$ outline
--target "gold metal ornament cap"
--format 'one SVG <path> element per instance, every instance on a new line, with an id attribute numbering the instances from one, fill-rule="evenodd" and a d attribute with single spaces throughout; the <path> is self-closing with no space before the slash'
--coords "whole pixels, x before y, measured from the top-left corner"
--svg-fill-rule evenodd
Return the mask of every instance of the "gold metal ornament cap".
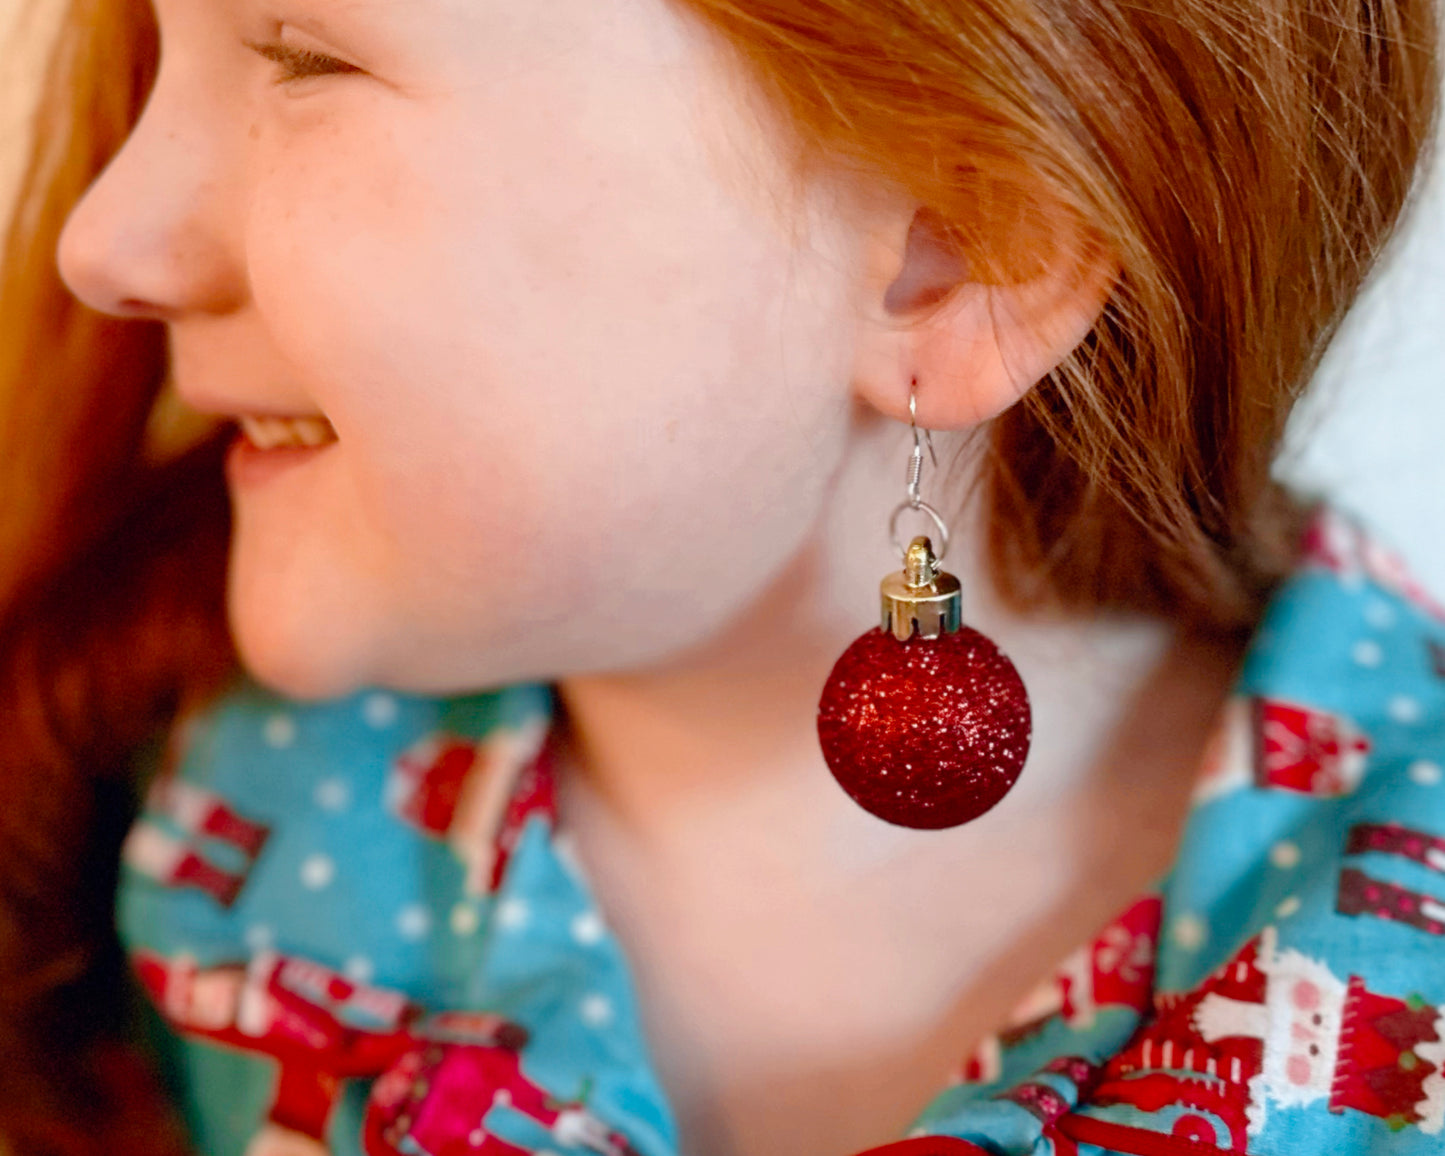
<path id="1" fill-rule="evenodd" d="M 882 630 L 905 642 L 916 633 L 920 638 L 931 639 L 958 631 L 961 625 L 961 587 L 957 578 L 940 570 L 929 537 L 920 535 L 913 538 L 905 554 L 904 569 L 885 576 L 880 585 Z"/>

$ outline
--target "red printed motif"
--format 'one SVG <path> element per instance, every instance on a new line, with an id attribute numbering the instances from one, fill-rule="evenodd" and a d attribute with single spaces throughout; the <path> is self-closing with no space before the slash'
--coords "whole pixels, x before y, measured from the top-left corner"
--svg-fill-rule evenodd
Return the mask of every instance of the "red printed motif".
<path id="1" fill-rule="evenodd" d="M 369 1098 L 364 1135 L 367 1156 L 474 1156 L 530 1156 L 530 1151 L 502 1139 L 487 1128 L 484 1117 L 498 1107 L 511 1109 L 547 1127 L 553 1140 L 562 1147 L 581 1147 L 604 1156 L 634 1156 L 629 1141 L 579 1104 L 560 1101 L 521 1072 L 520 1045 L 483 1047 L 442 1040 L 464 1038 L 467 1015 L 445 1013 L 428 1022 L 433 1042 L 423 1049 L 411 1051 L 376 1082 Z"/>
<path id="2" fill-rule="evenodd" d="M 1158 1018 L 1106 1066 L 1104 1080 L 1093 1090 L 1092 1104 L 1125 1103 L 1151 1113 L 1179 1104 L 1198 1111 L 1185 1117 L 1191 1138 L 1231 1152 L 1246 1152 L 1248 1138 L 1262 1130 L 1269 1107 L 1299 1106 L 1323 1101 L 1331 1111 L 1353 1110 L 1381 1118 L 1394 1130 L 1412 1124 L 1428 1134 L 1439 1134 L 1445 1121 L 1445 1023 L 1440 1010 L 1418 999 L 1402 1000 L 1367 991 L 1358 976 L 1342 981 L 1320 962 L 1292 949 L 1277 949 L 1275 928 L 1268 928 L 1191 994 L 1160 998 Z"/>
<path id="3" fill-rule="evenodd" d="M 198 968 L 194 960 L 138 952 L 133 958 L 134 970 L 159 1010 L 179 1033 L 276 1062 L 277 1079 L 266 1122 L 248 1147 L 246 1156 L 281 1156 L 302 1151 L 324 1153 L 328 1126 L 345 1079 L 374 1078 L 363 1133 L 368 1156 L 484 1154 L 491 1156 L 529 1156 L 528 1152 L 490 1134 L 483 1117 L 497 1104 L 509 1107 L 545 1126 L 556 1144 L 608 1156 L 633 1156 L 629 1143 L 580 1104 L 556 1098 L 522 1073 L 521 1052 L 528 1038 L 525 1029 L 492 1013 L 446 1012 L 430 1015 L 400 993 L 361 984 L 309 960 L 262 952 L 249 963 Z"/>
<path id="4" fill-rule="evenodd" d="M 1093 1023 L 1098 1012 L 1107 1008 L 1122 1008 L 1142 1015 L 1150 1006 L 1162 906 L 1159 897 L 1146 895 L 1104 928 L 1092 943 L 1069 954 L 1051 979 L 1040 986 L 1014 1009 L 1000 1033 L 986 1038 L 961 1066 L 955 1077 L 957 1082 L 990 1083 L 998 1078 L 1001 1052 L 1036 1031 L 1056 1015 L 1072 1027 L 1085 1028 Z"/>
<path id="5" fill-rule="evenodd" d="M 1445 609 L 1414 576 L 1399 555 L 1386 549 L 1367 535 L 1362 528 L 1333 509 L 1322 507 L 1315 515 L 1304 537 L 1302 563 L 1326 569 L 1343 577 L 1363 576 L 1396 593 L 1438 621 L 1445 622 Z"/>
<path id="6" fill-rule="evenodd" d="M 1316 797 L 1332 797 L 1352 793 L 1362 777 L 1371 743 L 1347 718 L 1306 706 L 1270 699 L 1254 699 L 1258 720 L 1259 749 L 1255 780 L 1261 788 L 1289 790 Z"/>
<path id="7" fill-rule="evenodd" d="M 1353 917 L 1371 917 L 1389 921 L 1437 936 L 1445 935 L 1445 902 L 1431 895 L 1372 877 L 1352 866 L 1340 870 L 1335 908 L 1340 914 Z M 1343 851 L 1347 855 L 1375 854 L 1409 859 L 1433 871 L 1445 874 L 1445 838 L 1394 823 L 1362 823 L 1351 828 Z"/>
<path id="8" fill-rule="evenodd" d="M 540 716 L 519 727 L 495 727 L 479 742 L 442 732 L 431 734 L 403 752 L 394 763 L 386 792 L 391 809 L 402 821 L 428 835 L 446 841 L 466 868 L 466 891 L 473 895 L 487 894 L 497 887 L 525 822 L 534 813 L 556 821 L 555 797 L 546 719 Z"/>
<path id="9" fill-rule="evenodd" d="M 1316 797 L 1336 797 L 1354 793 L 1366 771 L 1372 744 L 1350 719 L 1303 704 L 1261 697 L 1234 697 L 1226 703 L 1205 754 L 1194 794 L 1195 804 L 1245 788 L 1289 791 Z"/>
<path id="10" fill-rule="evenodd" d="M 169 888 L 196 888 L 225 908 L 234 903 L 268 838 L 268 828 L 239 814 L 224 797 L 180 779 L 171 769 L 158 775 L 147 792 L 145 814 L 130 829 L 122 850 L 123 861 L 133 870 Z"/>

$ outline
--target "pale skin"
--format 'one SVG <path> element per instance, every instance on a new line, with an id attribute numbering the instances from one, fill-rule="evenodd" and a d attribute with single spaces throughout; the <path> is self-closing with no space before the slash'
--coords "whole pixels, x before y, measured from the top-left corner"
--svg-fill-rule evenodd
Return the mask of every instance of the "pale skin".
<path id="1" fill-rule="evenodd" d="M 159 0 L 162 69 L 139 126 L 69 219 L 56 258 L 71 290 L 98 311 L 167 322 L 176 390 L 193 407 L 216 414 L 325 415 L 339 439 L 309 463 L 237 492 L 228 607 L 243 660 L 258 680 L 303 699 L 372 686 L 453 694 L 526 680 L 556 680 L 566 709 L 563 818 L 639 976 L 646 1026 L 689 1156 L 839 1156 L 896 1138 L 965 1051 L 1057 960 L 1167 866 L 1193 765 L 1238 656 L 1147 621 L 1039 622 L 1014 618 L 989 595 L 972 520 L 957 519 L 946 566 L 965 583 L 965 618 L 1011 653 L 1032 693 L 1036 743 L 1020 786 L 983 821 L 947 832 L 911 832 L 876 821 L 838 792 L 815 744 L 816 696 L 837 654 L 874 620 L 878 579 L 898 565 L 885 525 L 903 492 L 910 390 L 945 462 L 959 438 L 1009 407 L 1084 337 L 1104 306 L 1116 270 L 1060 234 L 1046 275 L 1010 286 L 971 284 L 910 200 L 886 185 L 823 176 L 793 197 L 779 134 L 699 24 L 666 0 L 283 0 Z M 351 68 L 282 85 L 246 40 L 305 46 Z"/>

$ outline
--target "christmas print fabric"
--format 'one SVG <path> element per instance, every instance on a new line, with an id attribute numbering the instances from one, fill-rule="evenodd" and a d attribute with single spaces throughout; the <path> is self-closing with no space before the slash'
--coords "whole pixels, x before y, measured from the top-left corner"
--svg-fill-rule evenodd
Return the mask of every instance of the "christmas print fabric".
<path id="1" fill-rule="evenodd" d="M 647 1052 L 628 964 L 597 906 L 556 813 L 550 755 L 551 687 L 527 684 L 451 700 L 368 693 L 325 704 L 292 704 L 243 681 L 204 714 L 177 727 L 150 778 L 144 806 L 125 843 L 117 919 L 137 977 L 153 1008 L 153 1041 L 200 1150 L 211 1156 L 334 1153 L 338 1156 L 679 1156 L 673 1118 Z M 909 1156 L 1002 1154 L 1423 1153 L 1445 1148 L 1445 610 L 1354 523 L 1326 509 L 1311 524 L 1302 568 L 1273 599 L 1204 761 L 1175 863 L 1166 878 L 1067 959 L 956 1071 L 899 1142 L 873 1152 Z"/>

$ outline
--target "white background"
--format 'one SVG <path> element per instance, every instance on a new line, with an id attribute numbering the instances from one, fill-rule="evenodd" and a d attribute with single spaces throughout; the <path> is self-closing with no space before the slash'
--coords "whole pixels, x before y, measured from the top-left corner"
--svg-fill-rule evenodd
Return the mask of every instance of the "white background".
<path id="1" fill-rule="evenodd" d="M 1432 589 L 1445 600 L 1445 165 L 1441 146 L 1409 220 L 1329 353 L 1307 401 L 1299 408 L 1279 474 L 1363 516 L 1385 541 L 1400 550 Z M 28 138 L 25 112 L 39 68 L 37 46 L 44 43 L 54 7 L 52 0 L 0 0 L 0 214 L 7 208 L 19 160 Z M 16 22 L 22 2 L 32 11 L 33 21 Z"/>
<path id="2" fill-rule="evenodd" d="M 1278 470 L 1282 477 L 1322 492 L 1370 521 L 1381 538 L 1395 545 L 1437 595 L 1445 596 L 1445 163 L 1445 140 L 1442 136 L 1416 202 L 1379 271 L 1350 314 L 1293 422 L 1290 444 Z"/>

